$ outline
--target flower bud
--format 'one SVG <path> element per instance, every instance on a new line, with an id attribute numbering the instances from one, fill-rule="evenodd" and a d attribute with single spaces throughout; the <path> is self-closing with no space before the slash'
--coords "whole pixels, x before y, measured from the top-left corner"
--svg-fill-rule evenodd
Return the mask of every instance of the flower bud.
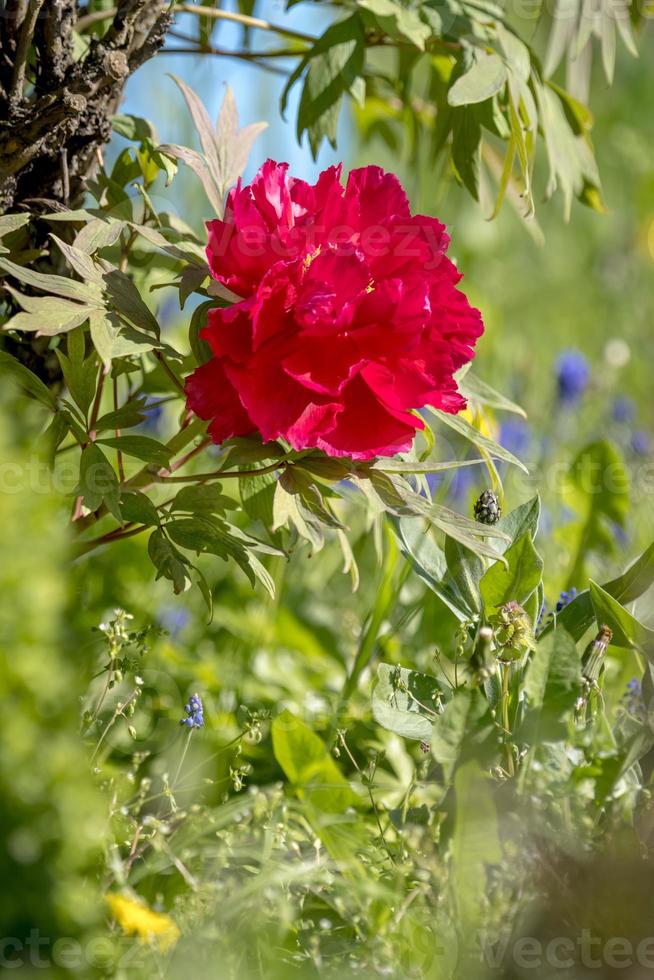
<path id="1" fill-rule="evenodd" d="M 519 659 L 524 653 L 535 647 L 535 640 L 532 621 L 521 605 L 515 601 L 510 601 L 499 607 L 498 612 L 489 620 L 494 631 L 494 638 L 497 649 L 497 657 L 502 661 L 510 661 Z"/>
<path id="2" fill-rule="evenodd" d="M 501 516 L 501 509 L 497 495 L 491 489 L 487 489 L 478 498 L 474 506 L 474 515 L 476 520 L 480 523 L 491 526 L 496 524 L 499 520 Z"/>

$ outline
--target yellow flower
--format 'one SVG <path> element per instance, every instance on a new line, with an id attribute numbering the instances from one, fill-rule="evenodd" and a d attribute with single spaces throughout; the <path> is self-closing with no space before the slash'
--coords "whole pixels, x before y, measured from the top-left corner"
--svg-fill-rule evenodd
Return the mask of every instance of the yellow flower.
<path id="1" fill-rule="evenodd" d="M 460 416 L 478 430 L 483 435 L 493 440 L 497 440 L 497 428 L 492 415 L 489 411 L 483 412 L 478 406 L 474 409 L 469 406 L 465 410 L 460 413 Z"/>
<path id="2" fill-rule="evenodd" d="M 122 895 L 110 893 L 105 896 L 113 917 L 127 935 L 136 935 L 141 943 L 151 943 L 156 942 L 162 952 L 166 952 L 174 946 L 180 935 L 179 929 L 175 923 L 168 915 L 155 912 L 142 903 Z"/>

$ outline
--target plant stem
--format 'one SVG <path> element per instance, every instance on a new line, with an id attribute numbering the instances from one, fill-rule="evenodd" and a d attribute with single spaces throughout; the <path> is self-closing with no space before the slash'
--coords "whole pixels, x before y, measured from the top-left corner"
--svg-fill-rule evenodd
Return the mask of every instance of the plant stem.
<path id="1" fill-rule="evenodd" d="M 125 483 L 125 472 L 123 459 L 123 455 L 119 447 L 117 450 L 117 464 L 119 479 L 121 483 Z M 114 411 L 118 411 L 118 377 L 113 377 L 113 395 Z M 116 438 L 120 438 L 120 430 L 116 427 L 115 434 Z"/>
<path id="2" fill-rule="evenodd" d="M 502 683 L 502 722 L 504 734 L 507 764 L 507 770 L 510 776 L 514 776 L 515 772 L 511 737 L 509 713 L 510 691 L 510 664 L 501 664 L 500 667 Z"/>
<path id="3" fill-rule="evenodd" d="M 282 25 L 276 25 L 263 19 L 239 13 L 188 3 L 177 4 L 175 9 L 183 12 L 218 20 L 229 20 L 245 26 L 275 33 L 285 37 L 313 44 L 317 39 L 313 36 L 288 28 Z"/>
<path id="4" fill-rule="evenodd" d="M 256 476 L 272 472 L 280 468 L 284 468 L 288 465 L 286 461 L 282 460 L 257 469 L 243 470 L 218 470 L 201 474 L 195 474 L 184 476 L 158 476 L 154 482 L 167 484 L 171 483 L 206 482 L 213 479 L 233 478 L 237 478 L 245 476 Z"/>
<path id="5" fill-rule="evenodd" d="M 186 397 L 186 392 L 183 384 L 167 362 L 163 354 L 159 351 L 156 350 L 152 352 L 161 365 L 164 371 L 180 392 L 185 399 Z"/>
<path id="6" fill-rule="evenodd" d="M 139 525 L 135 527 L 129 524 L 122 528 L 118 528 L 99 537 L 83 543 L 79 545 L 75 552 L 75 558 L 81 557 L 86 554 L 105 544 L 132 537 L 137 535 L 148 529 L 149 525 Z"/>
<path id="7" fill-rule="evenodd" d="M 174 790 L 180 775 L 188 750 L 194 729 L 192 728 L 188 728 L 184 745 L 174 777 L 171 783 L 171 790 Z"/>
<path id="8" fill-rule="evenodd" d="M 376 594 L 376 598 L 367 626 L 362 635 L 354 662 L 342 689 L 340 702 L 332 729 L 332 737 L 341 726 L 341 721 L 346 707 L 357 686 L 360 676 L 371 661 L 375 651 L 379 632 L 396 595 L 396 591 L 393 587 L 393 580 L 398 558 L 398 552 L 394 537 L 388 532 L 387 537 L 388 549 L 381 580 Z"/>
<path id="9" fill-rule="evenodd" d="M 123 716 L 124 711 L 128 706 L 139 694 L 139 688 L 136 688 L 124 703 L 119 703 L 101 735 L 96 745 L 90 760 L 90 765 L 92 766 L 100 748 L 103 743 L 105 738 L 113 725 L 119 716 Z"/>

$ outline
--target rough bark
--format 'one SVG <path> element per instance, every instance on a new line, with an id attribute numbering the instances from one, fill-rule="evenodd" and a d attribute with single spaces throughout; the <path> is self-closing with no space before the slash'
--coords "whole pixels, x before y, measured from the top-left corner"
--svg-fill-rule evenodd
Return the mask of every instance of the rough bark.
<path id="1" fill-rule="evenodd" d="M 161 46 L 170 23 L 167 0 L 121 0 L 103 37 L 92 35 L 86 56 L 74 60 L 74 28 L 88 13 L 73 0 L 0 0 L 0 213 L 30 205 L 34 198 L 69 204 L 80 197 L 85 179 L 91 174 L 96 163 L 98 149 L 111 137 L 110 117 L 118 107 L 128 77 Z"/>
<path id="2" fill-rule="evenodd" d="M 110 116 L 117 111 L 128 77 L 161 47 L 171 20 L 168 0 L 120 0 L 112 17 L 104 21 L 73 0 L 0 0 L 0 214 L 27 209 L 36 214 L 60 205 L 75 207 L 82 203 L 84 185 L 98 164 L 100 149 L 111 136 Z M 48 384 L 58 386 L 61 379 L 60 364 L 49 347 L 48 338 L 5 336 L 2 344 Z M 88 49 L 82 58 L 74 56 L 74 30 L 85 24 L 106 27 L 102 36 L 87 33 Z M 48 228 L 37 222 L 30 225 L 31 245 L 37 252 L 46 244 Z M 57 266 L 61 256 L 48 252 L 38 262 L 39 271 L 67 273 Z"/>

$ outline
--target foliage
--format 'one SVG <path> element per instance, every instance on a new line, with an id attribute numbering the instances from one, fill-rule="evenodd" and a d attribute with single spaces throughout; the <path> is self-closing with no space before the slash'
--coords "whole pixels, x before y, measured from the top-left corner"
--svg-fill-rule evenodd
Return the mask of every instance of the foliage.
<path id="1" fill-rule="evenodd" d="M 409 454 L 362 463 L 243 438 L 210 448 L 204 425 L 185 412 L 181 380 L 208 356 L 199 332 L 210 306 L 234 300 L 209 284 L 203 236 L 158 202 L 176 192 L 180 161 L 196 176 L 216 214 L 261 125 L 240 128 L 229 90 L 215 128 L 188 83 L 177 79 L 203 151 L 163 143 L 146 119 L 115 116 L 116 160 L 97 171 L 82 207 L 71 210 L 42 200 L 0 219 L 3 318 L 0 510 L 4 527 L 1 692 L 5 723 L 0 765 L 2 799 L 3 965 L 35 973 L 34 942 L 51 975 L 280 977 L 552 977 L 548 942 L 572 957 L 570 975 L 581 976 L 597 951 L 609 973 L 619 936 L 634 954 L 652 933 L 653 562 L 644 452 L 633 442 L 636 421 L 610 414 L 618 374 L 609 358 L 585 373 L 569 403 L 548 366 L 582 306 L 599 326 L 590 344 L 618 338 L 648 352 L 648 299 L 640 280 L 613 280 L 621 318 L 603 309 L 604 292 L 632 224 L 604 251 L 577 212 L 566 245 L 541 254 L 542 280 L 535 281 L 523 229 L 494 223 L 487 241 L 456 196 L 463 266 L 476 268 L 479 290 L 521 297 L 522 313 L 503 325 L 491 301 L 479 372 L 533 408 L 531 416 L 471 371 L 457 379 L 470 404 L 465 415 L 425 412 L 426 429 Z M 553 149 L 566 202 L 575 191 L 592 204 L 579 175 L 589 166 L 584 80 L 590 49 L 600 43 L 605 72 L 612 77 L 615 30 L 632 38 L 614 6 L 593 15 L 576 4 L 566 32 L 553 23 L 545 61 L 540 36 L 523 51 L 523 30 L 490 7 L 364 1 L 342 7 L 321 40 L 291 37 L 280 64 L 297 63 L 300 121 L 314 145 L 332 133 L 341 102 L 366 97 L 358 116 L 365 132 L 396 149 L 402 133 L 411 133 L 410 154 L 436 133 L 462 182 L 472 190 L 479 156 L 507 191 L 524 189 L 540 139 Z M 635 110 L 633 126 L 618 130 L 622 151 L 632 137 L 642 183 L 637 227 L 654 212 Z M 578 250 L 588 273 L 572 294 L 551 286 L 552 262 L 570 263 Z M 188 13 L 205 47 L 226 11 L 214 4 Z M 473 521 L 474 500 L 491 491 L 503 515 L 493 526 Z M 24 335 L 34 335 L 55 373 L 22 358 Z M 238 11 L 247 55 L 259 36 L 245 1 Z M 542 106 L 564 115 L 554 138 Z M 568 95 L 551 74 L 566 60 Z M 648 357 L 633 368 L 649 392 Z M 429 143 L 425 170 L 432 181 L 435 143 Z M 519 958 L 536 943 L 541 965 Z M 635 84 L 622 98 L 638 102 Z"/>

